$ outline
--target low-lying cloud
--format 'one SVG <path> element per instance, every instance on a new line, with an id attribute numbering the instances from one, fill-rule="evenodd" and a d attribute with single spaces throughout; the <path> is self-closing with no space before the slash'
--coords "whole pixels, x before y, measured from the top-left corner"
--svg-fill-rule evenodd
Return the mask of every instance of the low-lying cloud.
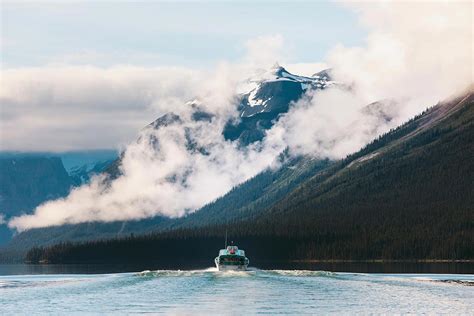
<path id="1" fill-rule="evenodd" d="M 358 11 L 362 21 L 372 30 L 364 47 L 337 47 L 329 53 L 327 61 L 337 82 L 344 82 L 347 86 L 309 93 L 269 130 L 265 139 L 246 148 L 239 147 L 236 143 L 224 140 L 222 130 L 228 119 L 237 117 L 235 94 L 239 82 L 251 74 L 255 66 L 277 56 L 273 51 L 281 51 L 284 43 L 278 35 L 248 43 L 249 53 L 239 65 L 222 63 L 214 72 L 197 72 L 180 69 L 168 77 L 147 81 L 124 75 L 118 77 L 119 84 L 108 90 L 117 94 L 104 99 L 83 97 L 80 88 L 75 88 L 62 98 L 55 97 L 58 93 L 54 86 L 43 89 L 41 93 L 14 89 L 9 90 L 26 97 L 22 105 L 38 104 L 45 100 L 61 103 L 80 101 L 92 107 L 95 101 L 110 104 L 124 98 L 131 104 L 142 104 L 144 110 L 150 108 L 162 113 L 174 112 L 181 118 L 159 129 L 146 128 L 141 131 L 139 139 L 126 147 L 121 167 L 122 175 L 111 182 L 105 181 L 103 176 L 95 177 L 90 184 L 76 189 L 66 198 L 48 202 L 38 207 L 33 214 L 10 219 L 9 226 L 20 231 L 36 227 L 93 221 L 108 221 L 137 219 L 160 215 L 175 217 L 191 212 L 220 196 L 236 185 L 270 166 L 277 164 L 276 158 L 286 147 L 295 155 L 310 155 L 316 157 L 337 159 L 355 151 L 378 135 L 399 124 L 425 108 L 460 91 L 472 83 L 471 10 L 469 3 L 416 3 L 385 2 L 370 5 L 349 3 L 348 6 Z M 202 101 L 202 108 L 214 115 L 211 121 L 195 121 L 191 119 L 192 107 L 184 102 L 195 97 Z M 14 107 L 19 101 L 7 93 L 5 98 Z M 256 47 L 271 48 L 259 55 Z M 94 91 L 95 84 L 90 84 L 87 91 Z M 134 85 L 126 85 L 131 79 L 135 78 Z M 259 46 L 258 41 L 266 43 Z"/>
<path id="2" fill-rule="evenodd" d="M 199 71 L 176 67 L 148 68 L 128 66 L 119 66 L 105 69 L 91 66 L 49 66 L 42 67 L 6 70 L 2 72 L 2 84 L 0 88 L 1 116 L 1 146 L 3 150 L 47 150 L 56 151 L 87 148 L 110 148 L 119 143 L 125 144 L 131 141 L 131 137 L 155 116 L 183 106 L 185 100 L 189 100 L 195 93 L 202 77 Z"/>
<path id="3" fill-rule="evenodd" d="M 305 154 L 322 157 L 340 158 L 359 149 L 377 136 L 402 123 L 428 107 L 464 91 L 473 81 L 472 4 L 468 2 L 409 2 L 405 1 L 357 2 L 344 2 L 345 6 L 358 12 L 361 22 L 371 30 L 363 47 L 353 47 L 337 46 L 328 53 L 326 63 L 332 67 L 331 74 L 335 80 L 347 84 L 350 89 L 329 89 L 322 92 L 312 93 L 306 98 L 296 103 L 290 111 L 269 133 L 279 133 L 294 154 Z"/>

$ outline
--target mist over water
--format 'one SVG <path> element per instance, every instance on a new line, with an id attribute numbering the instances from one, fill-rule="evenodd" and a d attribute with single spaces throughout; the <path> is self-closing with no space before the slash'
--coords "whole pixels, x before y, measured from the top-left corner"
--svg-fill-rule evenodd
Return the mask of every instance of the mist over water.
<path id="1" fill-rule="evenodd" d="M 425 313 L 468 314 L 474 309 L 473 289 L 474 275 L 432 274 L 364 274 L 301 270 L 263 270 L 255 269 L 245 272 L 219 272 L 212 268 L 207 269 L 186 271 L 174 270 L 145 271 L 137 273 L 83 275 L 42 275 L 0 276 L 0 314 L 39 314 L 83 313 L 92 314 L 115 313 L 211 314 L 286 313 L 292 314 L 303 313 L 412 313 Z"/>

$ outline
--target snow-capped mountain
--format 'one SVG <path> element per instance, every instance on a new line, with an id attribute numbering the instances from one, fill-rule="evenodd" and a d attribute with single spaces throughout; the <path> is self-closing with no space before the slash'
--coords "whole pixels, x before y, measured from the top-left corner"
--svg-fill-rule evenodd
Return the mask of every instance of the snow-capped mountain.
<path id="1" fill-rule="evenodd" d="M 239 113 L 238 121 L 229 120 L 222 131 L 224 138 L 231 141 L 238 141 L 240 146 L 245 146 L 263 139 L 267 130 L 272 127 L 282 114 L 288 112 L 292 103 L 298 100 L 309 90 L 320 90 L 338 84 L 330 79 L 329 70 L 324 70 L 308 77 L 293 74 L 277 64 L 269 70 L 262 70 L 237 87 L 237 102 L 236 106 Z M 175 113 L 170 112 L 161 116 L 144 128 L 156 130 L 174 124 L 182 123 L 182 118 Z M 192 108 L 192 121 L 211 121 L 214 115 L 205 111 L 201 100 L 195 99 L 185 103 Z M 159 141 L 153 133 L 144 133 L 138 137 L 137 142 L 145 141 L 159 151 Z M 121 156 L 105 170 L 111 180 L 120 175 Z M 190 131 L 186 129 L 187 145 L 188 149 L 206 153 L 205 148 L 197 148 Z"/>
<path id="2" fill-rule="evenodd" d="M 270 69 L 265 71 L 261 71 L 245 82 L 244 81 L 238 89 L 237 104 L 237 109 L 239 112 L 239 121 L 232 120 L 228 122 L 223 131 L 224 139 L 233 141 L 237 140 L 244 146 L 263 139 L 266 130 L 270 129 L 282 114 L 286 113 L 290 108 L 292 103 L 298 101 L 308 90 L 321 90 L 336 84 L 336 82 L 332 81 L 328 70 L 324 70 L 315 74 L 310 77 L 296 75 L 291 73 L 281 66 L 277 64 Z M 192 117 L 194 121 L 211 120 L 213 115 L 202 110 L 202 104 L 200 100 L 195 99 L 185 103 L 194 109 Z M 148 125 L 147 128 L 152 128 L 157 129 L 162 126 L 166 126 L 180 120 L 178 115 L 171 113 L 167 113 Z"/>
<path id="3" fill-rule="evenodd" d="M 249 79 L 256 86 L 246 93 L 242 94 L 241 103 L 241 118 L 250 117 L 260 113 L 268 113 L 273 111 L 287 108 L 290 102 L 298 99 L 306 91 L 312 89 L 323 89 L 335 83 L 329 79 L 330 78 L 327 70 L 322 71 L 310 77 L 306 77 L 292 74 L 282 67 L 277 64 L 270 71 L 266 73 L 259 79 Z"/>
<path id="4" fill-rule="evenodd" d="M 292 74 L 279 65 L 275 65 L 272 69 L 256 78 L 249 79 L 250 89 L 246 92 L 241 94 L 239 106 L 240 119 L 237 123 L 233 122 L 229 122 L 224 131 L 225 138 L 229 140 L 239 140 L 241 144 L 246 145 L 253 142 L 261 140 L 265 135 L 265 131 L 273 126 L 274 122 L 277 121 L 280 115 L 286 113 L 289 109 L 292 103 L 298 100 L 309 90 L 321 90 L 336 84 L 330 78 L 328 70 L 321 71 L 310 77 L 306 77 Z"/>

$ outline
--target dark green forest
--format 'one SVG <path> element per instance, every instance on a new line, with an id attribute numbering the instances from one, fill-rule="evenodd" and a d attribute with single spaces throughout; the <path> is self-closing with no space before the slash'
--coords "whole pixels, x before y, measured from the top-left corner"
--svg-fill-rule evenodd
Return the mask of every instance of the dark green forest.
<path id="1" fill-rule="evenodd" d="M 226 228 L 236 244 L 244 249 L 252 262 L 268 260 L 413 260 L 442 259 L 451 260 L 474 259 L 474 97 L 472 93 L 461 98 L 435 106 L 419 115 L 400 127 L 378 138 L 358 152 L 334 163 L 301 161 L 295 165 L 312 164 L 312 173 L 303 177 L 292 186 L 284 187 L 285 176 L 273 180 L 270 173 L 261 179 L 265 185 L 261 191 L 248 190 L 268 197 L 268 191 L 278 193 L 273 198 L 259 204 L 259 197 L 251 197 L 251 203 L 239 203 L 249 197 L 233 195 L 234 199 L 220 200 L 220 207 L 210 205 L 212 215 L 218 215 L 220 210 L 235 206 L 243 216 L 237 213 L 223 221 L 202 221 L 200 227 L 169 225 L 164 229 L 150 234 L 112 239 L 58 244 L 44 247 L 34 247 L 27 253 L 26 261 L 33 262 L 66 263 L 159 262 L 184 265 L 191 262 L 211 261 L 223 245 Z M 237 192 L 245 192 L 245 188 L 237 187 Z M 289 188 L 279 192 L 276 188 Z"/>

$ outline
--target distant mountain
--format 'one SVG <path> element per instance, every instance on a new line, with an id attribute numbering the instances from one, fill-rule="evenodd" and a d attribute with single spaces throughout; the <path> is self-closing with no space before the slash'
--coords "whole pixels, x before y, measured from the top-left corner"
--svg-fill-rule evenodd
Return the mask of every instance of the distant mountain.
<path id="1" fill-rule="evenodd" d="M 240 113 L 240 121 L 236 123 L 229 121 L 223 132 L 224 137 L 230 140 L 238 140 L 243 147 L 264 137 L 266 131 L 278 120 L 280 116 L 288 111 L 292 102 L 298 101 L 308 89 L 320 90 L 336 84 L 332 81 L 327 71 L 320 72 L 310 77 L 299 76 L 292 74 L 279 65 L 275 65 L 272 69 L 261 73 L 248 80 L 246 90 L 239 95 L 237 108 Z M 164 229 L 170 225 L 203 225 L 215 220 L 227 220 L 241 215 L 246 212 L 232 205 L 222 208 L 222 204 L 228 199 L 218 199 L 218 207 L 210 205 L 205 207 L 210 212 L 199 212 L 177 221 L 171 221 L 167 218 L 157 218 L 138 221 L 107 223 L 103 224 L 93 223 L 36 229 L 31 230 L 18 235 L 12 243 L 16 247 L 29 247 L 33 243 L 51 243 L 60 240 L 81 240 L 102 237 L 112 237 L 134 233 L 140 233 L 160 229 Z M 330 162 L 313 160 L 303 161 L 299 158 L 285 163 L 285 167 L 280 170 L 267 171 L 248 181 L 249 185 L 256 187 L 254 194 L 266 189 L 270 190 L 271 194 L 254 203 L 259 205 L 259 209 L 280 198 L 308 176 L 316 169 L 326 166 Z M 179 116 L 173 113 L 167 113 L 145 127 L 157 129 L 181 120 Z M 69 169 L 75 185 L 87 180 L 89 170 L 96 170 L 88 165 Z M 197 121 L 211 119 L 212 115 L 202 110 L 202 105 L 199 100 L 194 100 L 187 103 L 193 110 L 193 119 Z M 120 175 L 120 169 L 121 157 L 114 161 L 100 166 L 99 170 L 103 170 L 113 179 Z M 287 180 L 280 180 L 281 188 L 271 190 L 267 188 L 274 180 L 287 178 Z M 237 188 L 229 193 L 239 198 L 243 196 Z M 213 212 L 219 212 L 226 215 L 221 218 L 213 216 Z M 245 208 L 245 199 L 239 203 Z M 155 139 L 149 139 L 151 144 L 156 143 Z M 251 212 L 258 212 L 255 208 Z M 191 141 L 189 147 L 193 146 Z"/>
<path id="2" fill-rule="evenodd" d="M 457 99 L 442 103 L 428 110 L 401 126 L 378 138 L 361 150 L 344 159 L 321 168 L 312 165 L 310 160 L 303 157 L 287 170 L 313 170 L 283 195 L 285 182 L 293 173 L 285 171 L 275 178 L 265 172 L 241 185 L 220 199 L 186 218 L 166 223 L 166 228 L 153 235 L 84 243 L 61 245 L 45 249 L 35 249 L 27 256 L 32 261 L 45 260 L 52 262 L 110 262 L 163 260 L 167 262 L 181 260 L 206 260 L 211 254 L 208 244 L 217 245 L 227 227 L 231 236 L 256 260 L 356 259 L 474 259 L 474 253 L 474 152 L 474 91 L 470 92 Z M 210 218 L 226 218 L 228 212 L 220 209 L 232 210 L 232 204 L 237 211 L 227 221 L 209 222 Z M 197 223 L 204 218 L 205 226 L 184 224 L 192 217 Z M 272 200 L 270 193 L 282 188 L 277 198 Z M 186 245 L 190 252 L 175 251 Z"/>
<path id="3" fill-rule="evenodd" d="M 79 150 L 60 152 L 55 152 L 39 151 L 33 152 L 11 151 L 0 151 L 0 158 L 13 158 L 36 157 L 57 157 L 61 159 L 64 167 L 68 173 L 73 169 L 87 165 L 93 165 L 105 161 L 113 160 L 117 158 L 118 154 L 117 150 L 109 149 L 95 149 L 91 150 Z"/>
<path id="4" fill-rule="evenodd" d="M 65 196 L 68 192 L 73 183 L 65 169 L 60 158 L 56 157 L 22 157 L 18 158 L 0 158 L 0 178 L 2 179 L 0 183 L 0 208 L 2 213 L 7 216 L 16 215 L 22 212 L 29 212 L 40 203 L 47 200 L 54 199 Z"/>
<path id="5" fill-rule="evenodd" d="M 0 152 L 0 213 L 5 221 L 14 216 L 31 213 L 37 206 L 46 201 L 66 196 L 72 187 L 88 182 L 93 174 L 101 173 L 113 160 L 117 155 L 115 151 L 107 150 L 92 150 L 88 151 L 81 151 L 57 153 L 39 152 Z M 0 245 L 10 240 L 13 232 L 8 229 L 6 225 L 0 225 Z"/>
<path id="6" fill-rule="evenodd" d="M 80 168 L 84 166 L 88 166 L 88 169 L 94 169 L 94 166 L 102 163 L 116 159 L 118 156 L 118 151 L 114 149 L 97 149 L 89 150 L 78 150 L 55 153 L 45 153 L 45 155 L 53 155 L 61 158 L 65 168 L 70 174 L 74 169 Z"/>
<path id="7" fill-rule="evenodd" d="M 5 158 L 0 158 L 0 214 L 3 214 L 5 221 L 12 216 L 30 212 L 37 206 L 43 202 L 51 199 L 55 199 L 66 196 L 73 183 L 62 163 L 60 158 L 56 157 L 32 157 Z M 5 226 L 1 226 L 0 237 L 0 244 L 11 238 L 11 233 Z"/>
<path id="8" fill-rule="evenodd" d="M 101 173 L 105 170 L 110 167 L 114 160 L 106 160 L 97 162 L 93 163 L 90 163 L 69 168 L 69 174 L 75 186 L 79 186 L 88 183 L 93 176 Z"/>
<path id="9" fill-rule="evenodd" d="M 78 186 L 89 182 L 91 177 L 96 174 L 102 173 L 105 170 L 117 159 L 119 153 L 115 150 L 109 149 L 101 149 L 97 150 L 80 150 L 64 152 L 54 154 L 62 159 L 65 168 L 72 179 L 75 186 Z"/>

